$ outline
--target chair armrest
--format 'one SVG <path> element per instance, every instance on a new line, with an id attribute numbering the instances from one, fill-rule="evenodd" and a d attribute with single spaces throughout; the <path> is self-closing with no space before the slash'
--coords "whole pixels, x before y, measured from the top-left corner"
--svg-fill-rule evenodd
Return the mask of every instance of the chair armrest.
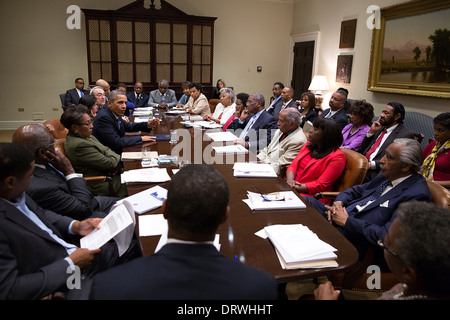
<path id="1" fill-rule="evenodd" d="M 90 177 L 84 177 L 84 178 L 88 184 L 91 183 L 95 183 L 108 181 L 112 177 L 104 176 L 92 176 Z"/>
<path id="2" fill-rule="evenodd" d="M 338 192 L 319 192 L 321 193 L 317 193 L 313 196 L 317 199 L 330 199 L 334 200 L 337 196 L 340 193 Z"/>

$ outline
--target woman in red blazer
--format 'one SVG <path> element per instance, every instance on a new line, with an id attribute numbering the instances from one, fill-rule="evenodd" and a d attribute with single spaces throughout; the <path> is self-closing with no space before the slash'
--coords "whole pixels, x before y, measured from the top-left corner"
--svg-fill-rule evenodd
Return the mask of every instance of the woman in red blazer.
<path id="1" fill-rule="evenodd" d="M 343 172 L 346 162 L 346 158 L 343 152 L 339 148 L 344 140 L 338 123 L 333 119 L 329 119 L 318 117 L 314 120 L 313 127 L 313 131 L 310 135 L 309 142 L 304 145 L 297 156 L 288 168 L 286 175 L 288 184 L 296 190 L 303 196 L 314 196 L 317 192 L 332 191 L 332 185 Z M 323 200 L 322 201 L 328 204 L 329 200 Z"/>

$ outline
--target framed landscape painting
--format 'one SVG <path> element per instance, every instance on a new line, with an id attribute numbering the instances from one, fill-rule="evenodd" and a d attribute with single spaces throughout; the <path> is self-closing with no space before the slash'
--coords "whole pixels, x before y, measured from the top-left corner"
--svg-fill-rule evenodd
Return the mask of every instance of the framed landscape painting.
<path id="1" fill-rule="evenodd" d="M 439 1 L 435 0 L 425 0 L 423 1 L 413 1 L 381 9 L 381 29 L 373 29 L 368 87 L 369 91 L 435 97 L 440 98 L 450 98 L 450 0 Z"/>

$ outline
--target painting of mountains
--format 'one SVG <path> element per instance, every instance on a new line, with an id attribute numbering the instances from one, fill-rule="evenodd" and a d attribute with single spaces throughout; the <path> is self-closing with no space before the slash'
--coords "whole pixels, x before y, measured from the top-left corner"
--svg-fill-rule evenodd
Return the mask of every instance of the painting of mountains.
<path id="1" fill-rule="evenodd" d="M 445 84 L 450 84 L 450 18 L 450 9 L 445 9 L 386 21 L 385 37 L 383 48 L 380 81 L 410 83 L 417 84 L 422 83 Z"/>

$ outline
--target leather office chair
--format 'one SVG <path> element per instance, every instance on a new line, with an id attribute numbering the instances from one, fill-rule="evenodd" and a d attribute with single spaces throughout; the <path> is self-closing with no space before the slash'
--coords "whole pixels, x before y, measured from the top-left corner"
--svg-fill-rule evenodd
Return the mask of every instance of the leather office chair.
<path id="1" fill-rule="evenodd" d="M 433 198 L 433 202 L 438 206 L 448 209 L 450 209 L 450 190 L 432 181 L 427 181 L 428 186 Z"/>
<path id="2" fill-rule="evenodd" d="M 321 192 L 316 194 L 314 198 L 318 199 L 322 198 L 327 199 L 335 199 L 339 192 L 341 192 L 355 185 L 361 184 L 365 176 L 368 169 L 369 164 L 367 159 L 361 154 L 355 151 L 344 148 L 339 148 L 343 151 L 346 157 L 346 164 L 343 172 L 333 185 L 333 192 Z"/>
<path id="3" fill-rule="evenodd" d="M 211 113 L 212 114 L 213 114 L 217 105 L 220 101 L 219 99 L 210 99 L 209 101 L 209 105 Z"/>

